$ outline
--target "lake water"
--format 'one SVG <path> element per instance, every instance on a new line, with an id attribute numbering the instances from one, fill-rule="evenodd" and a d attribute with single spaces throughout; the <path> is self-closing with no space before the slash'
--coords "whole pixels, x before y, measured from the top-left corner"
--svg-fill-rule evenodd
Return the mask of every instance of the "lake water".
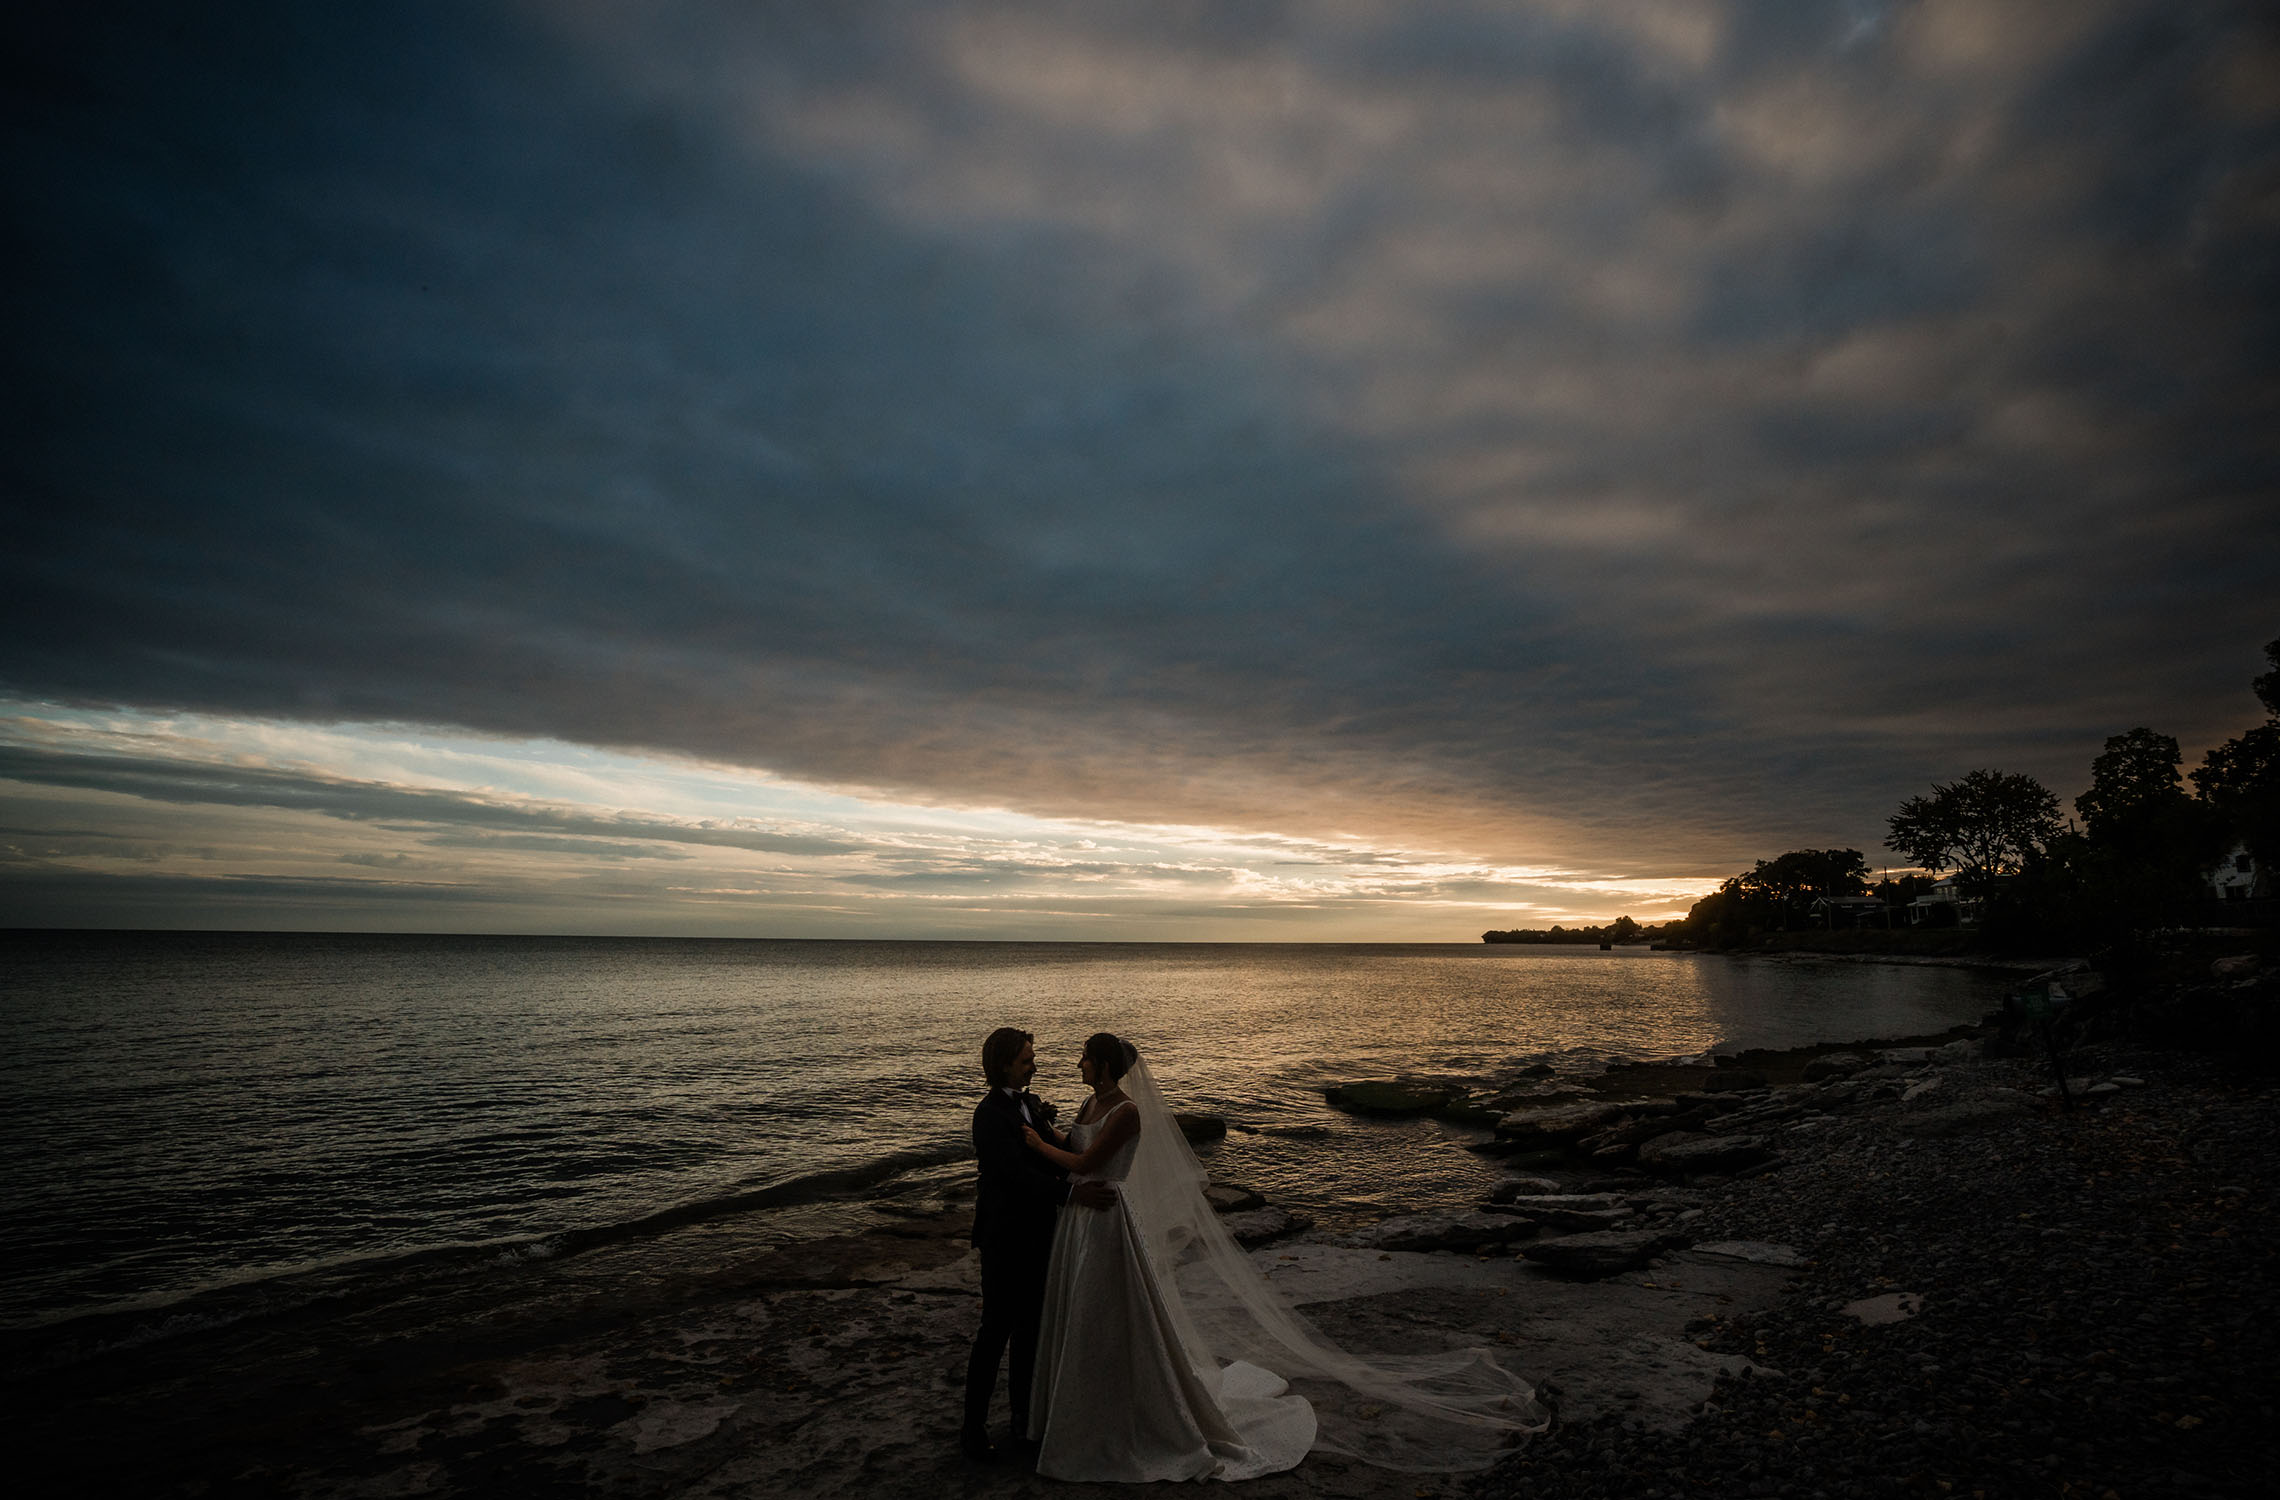
<path id="1" fill-rule="evenodd" d="M 704 1223 L 762 1225 L 831 1204 L 844 1216 L 930 1200 L 971 1174 L 964 1147 L 983 1035 L 1008 1023 L 1037 1034 L 1039 1093 L 1074 1106 L 1078 1047 L 1089 1031 L 1111 1029 L 1140 1046 L 1174 1106 L 1226 1115 L 1231 1135 L 1208 1154 L 1214 1171 L 1335 1226 L 1399 1205 L 1470 1198 L 1497 1170 L 1463 1147 L 1480 1134 L 1426 1120 L 1395 1125 L 1351 1120 L 1323 1104 L 1325 1084 L 1387 1074 L 1506 1076 L 1539 1060 L 1565 1070 L 1727 1049 L 1934 1032 L 1984 1013 L 2004 981 L 1953 969 L 1499 945 L 1305 946 L 918 943 L 180 934 L 11 934 L 0 945 L 0 1329 L 167 1308 L 230 1288 L 310 1282 L 455 1255 L 501 1265 Z"/>

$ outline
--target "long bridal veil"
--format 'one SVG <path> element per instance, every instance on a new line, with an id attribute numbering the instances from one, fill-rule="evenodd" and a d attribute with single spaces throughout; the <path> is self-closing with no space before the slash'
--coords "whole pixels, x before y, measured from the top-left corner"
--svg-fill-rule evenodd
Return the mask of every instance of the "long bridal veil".
<path id="1" fill-rule="evenodd" d="M 1169 1111 L 1144 1059 L 1134 1061 L 1121 1083 L 1141 1114 L 1136 1158 L 1123 1185 L 1124 1201 L 1142 1237 L 1182 1341 L 1193 1356 L 1218 1364 L 1245 1361 L 1282 1377 L 1315 1406 L 1319 1428 L 1315 1448 L 1392 1468 L 1434 1472 L 1486 1466 L 1522 1435 L 1542 1430 L 1548 1422 L 1527 1385 L 1479 1348 L 1364 1358 L 1337 1347 L 1272 1286 L 1214 1212 L 1202 1192 L 1209 1179 Z"/>

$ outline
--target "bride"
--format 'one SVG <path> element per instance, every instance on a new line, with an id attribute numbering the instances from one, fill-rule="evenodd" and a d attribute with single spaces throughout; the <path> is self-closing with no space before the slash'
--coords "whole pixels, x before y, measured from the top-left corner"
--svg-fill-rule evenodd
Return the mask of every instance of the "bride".
<path id="1" fill-rule="evenodd" d="M 1314 1448 L 1393 1467 L 1439 1471 L 1484 1465 L 1519 1436 L 1545 1425 L 1527 1387 L 1479 1349 L 1365 1361 L 1337 1348 L 1269 1286 L 1202 1196 L 1207 1178 L 1132 1045 L 1104 1031 L 1086 1040 L 1078 1068 L 1092 1092 L 1060 1149 L 1028 1130 L 1028 1146 L 1081 1179 L 1115 1184 L 1119 1203 L 1106 1211 L 1063 1212 L 1057 1222 L 1036 1359 L 1028 1436 L 1039 1443 L 1038 1473 L 1066 1480 L 1245 1479 L 1294 1467 Z"/>

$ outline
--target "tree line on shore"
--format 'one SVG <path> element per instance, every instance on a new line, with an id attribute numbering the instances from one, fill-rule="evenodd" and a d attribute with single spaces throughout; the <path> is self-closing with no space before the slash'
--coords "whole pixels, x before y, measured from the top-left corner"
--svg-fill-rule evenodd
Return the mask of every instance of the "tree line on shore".
<path id="1" fill-rule="evenodd" d="M 1851 902 L 1850 925 L 1906 926 L 1906 909 L 1947 874 L 1960 901 L 1935 906 L 1953 918 L 1968 901 L 1988 946 L 2058 944 L 2080 949 L 2128 949 L 2161 928 L 2186 925 L 2212 897 L 2209 873 L 2241 847 L 2263 872 L 2280 863 L 2280 638 L 2264 648 L 2270 668 L 2251 683 L 2268 719 L 2210 751 L 2187 776 L 2177 739 L 2142 726 L 2111 737 L 2091 765 L 2090 787 L 2074 800 L 2075 819 L 2062 819 L 2058 797 L 2030 776 L 1980 769 L 1905 801 L 1889 819 L 1886 846 L 1920 869 L 1871 883 L 1866 858 L 1856 849 L 1802 849 L 1759 861 L 1695 903 L 1685 918 L 1649 926 L 1626 916 L 1601 926 L 1484 932 L 1491 943 L 1661 943 L 1721 949 L 1744 946 L 1775 932 L 1811 927 L 1835 909 L 1823 902 Z"/>

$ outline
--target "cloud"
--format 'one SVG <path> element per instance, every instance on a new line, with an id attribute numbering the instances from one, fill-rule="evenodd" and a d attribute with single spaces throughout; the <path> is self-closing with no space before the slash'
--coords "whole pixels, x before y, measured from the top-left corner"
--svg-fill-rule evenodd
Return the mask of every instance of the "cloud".
<path id="1" fill-rule="evenodd" d="M 28 79 L 6 176 L 21 252 L 9 299 L 8 555 L 0 563 L 0 682 L 31 696 L 328 722 L 389 720 L 698 757 L 925 803 L 1296 835 L 1520 867 L 1713 874 L 1792 845 L 1873 844 L 1898 798 L 1977 763 L 2078 783 L 2100 737 L 2144 721 L 2202 743 L 2237 729 L 2280 570 L 2273 441 L 2275 34 L 2254 9 L 1927 3 L 1903 7 L 1393 4 L 1168 14 L 1161 6 L 540 7 L 293 18 L 257 7 L 95 31 L 61 7 L 12 23 Z M 25 770 L 86 792 L 486 829 L 485 836 L 833 856 L 765 831 L 637 827 L 394 785 L 117 764 Z"/>

